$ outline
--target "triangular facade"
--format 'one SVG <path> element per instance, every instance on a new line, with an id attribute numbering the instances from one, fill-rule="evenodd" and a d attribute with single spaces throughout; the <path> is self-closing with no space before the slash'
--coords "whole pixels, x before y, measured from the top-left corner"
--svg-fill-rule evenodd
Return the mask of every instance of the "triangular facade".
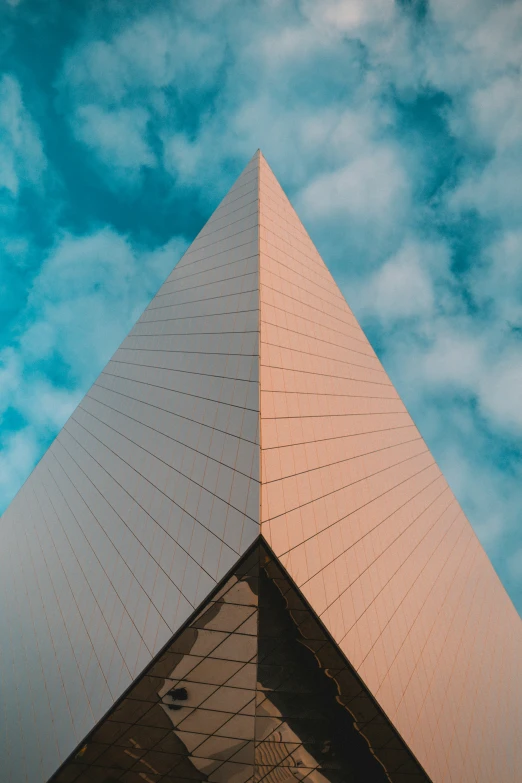
<path id="1" fill-rule="evenodd" d="M 279 783 L 307 780 L 313 783 L 361 781 L 407 783 L 425 783 L 429 780 L 369 693 L 265 544 L 258 540 L 205 603 L 203 608 L 176 636 L 58 772 L 51 783 L 88 783 L 117 780 L 124 773 L 132 780 L 162 779 L 178 783 L 201 780 L 213 783 L 245 783 L 252 780 Z"/>
<path id="2" fill-rule="evenodd" d="M 474 534 L 374 352 L 262 155 L 256 154 L 85 397 L 2 518 L 1 574 L 3 633 L 0 639 L 0 755 L 5 783 L 56 781 L 90 783 L 199 780 L 334 783 L 353 780 L 512 781 L 520 768 L 522 637 L 520 620 Z M 235 628 L 215 628 L 227 616 L 246 614 Z M 270 623 L 281 630 L 281 644 L 272 649 Z M 278 670 L 289 686 L 279 694 L 273 680 Z M 192 680 L 201 669 L 208 680 Z"/>

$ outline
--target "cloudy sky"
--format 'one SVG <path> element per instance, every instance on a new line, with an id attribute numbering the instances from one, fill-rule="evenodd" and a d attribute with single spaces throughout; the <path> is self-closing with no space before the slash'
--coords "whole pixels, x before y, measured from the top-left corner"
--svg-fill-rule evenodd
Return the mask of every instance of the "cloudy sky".
<path id="1" fill-rule="evenodd" d="M 148 301 L 257 148 L 261 148 L 366 331 L 475 528 L 514 602 L 522 610 L 522 0 L 211 0 L 130 2 L 125 0 L 0 0 L 0 510 L 5 507 Z"/>

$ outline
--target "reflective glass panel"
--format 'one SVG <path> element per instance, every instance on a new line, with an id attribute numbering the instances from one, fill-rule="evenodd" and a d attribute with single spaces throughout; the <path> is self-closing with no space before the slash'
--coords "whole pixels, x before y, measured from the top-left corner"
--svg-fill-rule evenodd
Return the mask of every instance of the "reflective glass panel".
<path id="1" fill-rule="evenodd" d="M 186 781 L 208 781 L 212 783 L 244 783 L 248 781 L 330 783 L 428 781 L 425 774 L 267 547 L 259 542 L 217 589 L 196 616 L 174 638 L 58 772 L 52 783 L 144 783 L 182 783 Z"/>

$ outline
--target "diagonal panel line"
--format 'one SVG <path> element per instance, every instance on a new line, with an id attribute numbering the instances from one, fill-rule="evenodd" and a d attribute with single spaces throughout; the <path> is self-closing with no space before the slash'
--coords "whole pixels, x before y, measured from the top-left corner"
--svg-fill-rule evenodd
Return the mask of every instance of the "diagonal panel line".
<path id="1" fill-rule="evenodd" d="M 331 496 L 349 487 L 359 483 L 379 474 L 412 460 L 416 459 L 424 454 L 428 454 L 432 456 L 426 446 L 426 450 L 384 468 L 355 481 L 345 485 L 340 488 L 324 494 L 319 497 L 314 499 L 285 510 L 285 512 L 269 518 L 262 522 L 273 522 L 274 520 L 279 518 L 298 508 L 304 507 L 313 503 L 319 499 Z"/>
<path id="2" fill-rule="evenodd" d="M 230 403 L 217 399 L 206 397 L 192 393 L 181 391 L 177 389 L 173 389 L 155 384 L 150 382 L 118 375 L 115 373 L 111 373 L 104 369 L 100 375 L 105 375 L 131 381 L 146 386 L 162 389 L 164 391 L 173 392 L 189 398 L 199 399 L 212 402 L 229 407 L 253 412 L 257 413 L 258 411 L 254 409 Z M 252 383 L 249 381 L 245 381 L 245 383 Z"/>
<path id="3" fill-rule="evenodd" d="M 240 440 L 257 445 L 256 441 L 252 441 L 248 439 L 220 429 L 212 425 L 197 421 L 179 413 L 175 413 L 168 409 L 157 406 L 152 403 L 126 394 L 120 391 L 115 391 L 97 382 L 93 385 L 110 392 L 116 395 L 120 395 L 132 401 L 138 402 L 149 407 L 156 409 L 190 422 L 199 424 L 203 427 L 219 432 L 225 435 L 229 435 Z M 128 381 L 132 379 L 127 379 L 120 376 L 112 376 L 120 378 L 123 381 Z M 98 402 L 98 398 L 92 397 Z"/>
<path id="4" fill-rule="evenodd" d="M 196 522 L 206 529 L 215 536 L 213 532 L 194 517 L 165 493 L 142 474 L 119 454 L 111 448 L 99 438 L 91 432 L 72 415 L 71 419 L 89 435 L 103 446 L 115 456 L 134 471 L 140 475 L 152 486 L 170 500 L 173 504 L 177 506 Z M 189 476 L 171 466 L 168 466 L 172 471 L 185 478 L 192 484 L 207 492 L 222 501 L 242 515 L 250 519 L 257 524 L 256 520 L 248 516 L 248 514 L 235 506 L 197 482 Z M 165 462 L 159 457 L 149 452 L 140 445 L 136 443 L 126 436 L 122 435 L 104 422 L 97 420 L 106 427 L 114 431 L 123 438 L 137 446 L 143 451 L 149 454 L 167 466 L 169 464 Z M 68 433 L 94 460 L 109 475 L 118 483 L 105 467 L 97 461 L 83 444 L 80 444 L 68 428 L 67 423 L 64 428 Z M 251 481 L 259 483 L 254 477 L 244 476 Z M 129 492 L 122 487 L 127 494 L 132 497 Z M 90 414 L 93 418 L 97 418 L 94 415 Z M 233 471 L 235 469 L 228 468 Z"/>

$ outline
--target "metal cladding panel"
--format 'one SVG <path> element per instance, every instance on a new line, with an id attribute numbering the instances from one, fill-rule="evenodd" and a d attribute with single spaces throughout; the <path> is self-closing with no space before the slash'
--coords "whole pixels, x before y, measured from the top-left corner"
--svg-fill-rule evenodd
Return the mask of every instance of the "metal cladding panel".
<path id="1" fill-rule="evenodd" d="M 0 557 L 0 629 L 0 751 L 2 783 L 39 783 L 46 780 L 203 600 L 259 534 L 258 230 L 257 226 L 258 166 L 256 155 L 196 239 L 87 394 L 2 518 Z"/>
<path id="2" fill-rule="evenodd" d="M 522 760 L 522 628 L 519 617 L 444 478 L 356 320 L 266 162 L 260 158 L 260 239 L 261 531 L 266 540 L 435 783 L 517 780 Z"/>

